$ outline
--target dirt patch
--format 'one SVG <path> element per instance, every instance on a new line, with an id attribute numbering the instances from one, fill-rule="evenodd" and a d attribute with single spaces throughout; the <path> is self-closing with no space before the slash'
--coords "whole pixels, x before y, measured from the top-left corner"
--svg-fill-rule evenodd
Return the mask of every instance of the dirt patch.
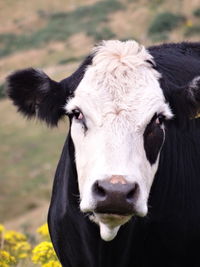
<path id="1" fill-rule="evenodd" d="M 7 33 L 16 34 L 20 34 L 24 33 L 29 34 L 30 30 L 32 32 L 41 28 L 45 25 L 46 25 L 46 20 L 40 17 L 38 17 L 38 15 L 33 13 L 31 16 L 22 17 L 19 19 L 11 20 L 0 24 L 0 33 L 3 34 L 9 34 Z"/>
<path id="2" fill-rule="evenodd" d="M 121 38 L 126 38 L 135 39 L 139 41 L 144 43 L 146 40 L 146 27 L 148 24 L 149 18 L 150 16 L 149 11 L 146 7 L 141 4 L 142 5 L 131 4 L 127 10 L 125 10 L 117 12 L 111 16 L 110 17 L 110 21 L 109 25 L 114 33 Z"/>
<path id="3" fill-rule="evenodd" d="M 74 10 L 78 7 L 82 5 L 91 5 L 99 1 L 96 0 L 61 0 L 57 1 L 41 0 L 28 1 L 24 0 L 11 0 L 7 1 L 0 1 L 0 16 L 1 20 L 0 31 L 2 33 L 11 32 L 16 34 L 21 32 L 25 30 L 36 30 L 41 27 L 45 24 L 45 14 L 70 11 Z"/>
<path id="4" fill-rule="evenodd" d="M 2 82 L 4 81 L 6 76 L 11 72 L 17 69 L 21 69 L 23 68 L 33 66 L 31 67 L 38 66 L 39 66 L 42 59 L 42 58 L 46 57 L 47 53 L 47 50 L 43 49 L 35 49 L 27 51 L 23 52 L 20 52 L 1 59 L 0 62 L 0 82 Z"/>
<path id="5" fill-rule="evenodd" d="M 180 8 L 179 12 L 183 12 L 186 15 L 190 15 L 195 9 L 200 7 L 200 3 L 199 0 L 190 0 L 192 1 L 186 0 L 184 0 L 179 2 L 182 2 L 182 4 L 180 4 Z"/>
<path id="6" fill-rule="evenodd" d="M 79 33 L 72 36 L 68 39 L 67 44 L 66 43 L 67 48 L 71 50 L 74 56 L 75 55 L 77 57 L 83 56 L 88 54 L 91 49 L 94 45 L 94 43 L 93 38 L 87 36 L 83 33 Z"/>
<path id="7" fill-rule="evenodd" d="M 51 77 L 57 81 L 59 81 L 67 77 L 73 73 L 77 68 L 79 64 L 78 61 L 77 63 L 73 63 L 64 65 L 60 65 L 48 67 L 43 70 Z"/>
<path id="8" fill-rule="evenodd" d="M 44 223 L 48 222 L 47 221 L 47 216 L 49 205 L 49 203 L 40 203 L 40 206 L 32 211 L 28 212 L 27 213 L 12 220 L 5 222 L 4 224 L 7 230 L 12 230 L 20 231 L 31 234 L 35 234 L 37 228 Z"/>
<path id="9" fill-rule="evenodd" d="M 76 67 L 79 64 L 77 63 L 74 64 L 68 63 L 64 66 L 60 66 L 58 65 L 61 60 L 73 57 L 77 58 L 81 58 L 89 53 L 94 44 L 93 39 L 87 36 L 83 33 L 78 33 L 80 34 L 76 34 L 69 38 L 69 40 L 65 42 L 51 42 L 44 48 L 33 49 L 26 51 L 19 52 L 3 58 L 0 61 L 0 83 L 4 82 L 7 75 L 9 75 L 12 71 L 29 67 L 33 67 L 40 68 L 44 69 L 44 66 L 52 66 L 47 69 L 51 69 L 50 74 L 55 74 L 54 77 L 59 77 L 61 76 L 56 74 L 61 71 L 62 72 L 66 67 L 66 75 L 70 74 Z"/>
<path id="10" fill-rule="evenodd" d="M 0 83 L 4 82 L 7 75 L 13 71 L 29 67 L 44 68 L 43 66 L 47 66 L 51 65 L 50 69 L 51 68 L 56 71 L 56 68 L 61 69 L 64 67 L 62 66 L 56 66 L 62 58 L 67 58 L 72 56 L 78 57 L 86 55 L 89 51 L 92 46 L 92 41 L 83 34 L 73 36 L 70 40 L 69 43 L 59 42 L 50 43 L 49 45 L 44 48 L 38 49 L 33 49 L 26 51 L 21 52 L 5 57 L 0 60 Z M 77 42 L 77 46 L 76 44 L 73 48 L 73 42 Z M 81 48 L 79 47 L 81 43 Z M 71 64 L 66 64 L 69 65 Z"/>

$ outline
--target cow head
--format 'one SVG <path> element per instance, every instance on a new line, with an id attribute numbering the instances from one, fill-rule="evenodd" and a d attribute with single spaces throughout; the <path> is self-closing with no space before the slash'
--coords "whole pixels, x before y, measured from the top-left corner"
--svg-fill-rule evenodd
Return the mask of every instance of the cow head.
<path id="1" fill-rule="evenodd" d="M 178 115 L 175 98 L 181 98 L 184 103 L 193 103 L 193 112 L 197 111 L 197 104 L 198 97 L 196 89 L 200 84 L 197 78 L 184 87 L 179 87 L 173 84 L 173 93 L 165 92 L 163 87 L 166 82 L 156 68 L 156 63 L 153 57 L 144 47 L 133 41 L 122 42 L 118 41 L 106 41 L 93 49 L 92 53 L 72 76 L 58 83 L 52 80 L 43 72 L 33 69 L 28 69 L 16 72 L 8 77 L 8 93 L 21 112 L 28 116 L 37 116 L 51 125 L 55 125 L 61 117 L 66 114 L 70 117 L 71 127 L 70 132 L 75 148 L 75 157 L 80 197 L 80 210 L 85 213 L 93 213 L 93 220 L 99 224 L 101 236 L 104 240 L 113 240 L 120 226 L 125 223 L 134 215 L 145 216 L 148 211 L 148 197 L 158 166 L 159 156 L 165 137 L 165 123 Z M 169 99 L 173 99 L 171 104 Z"/>

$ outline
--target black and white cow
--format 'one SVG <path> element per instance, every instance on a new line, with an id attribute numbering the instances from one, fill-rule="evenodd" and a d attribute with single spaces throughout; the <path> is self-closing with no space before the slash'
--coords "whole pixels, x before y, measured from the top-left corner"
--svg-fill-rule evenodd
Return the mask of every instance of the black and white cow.
<path id="1" fill-rule="evenodd" d="M 20 112 L 29 117 L 37 117 L 54 127 L 63 116 L 67 115 L 70 120 L 70 130 L 56 172 L 48 218 L 51 237 L 57 254 L 63 267 L 200 267 L 200 121 L 196 117 L 200 108 L 200 43 L 165 44 L 146 49 L 134 41 L 105 41 L 95 47 L 75 73 L 60 82 L 53 81 L 42 71 L 31 68 L 15 72 L 8 77 L 8 94 Z"/>

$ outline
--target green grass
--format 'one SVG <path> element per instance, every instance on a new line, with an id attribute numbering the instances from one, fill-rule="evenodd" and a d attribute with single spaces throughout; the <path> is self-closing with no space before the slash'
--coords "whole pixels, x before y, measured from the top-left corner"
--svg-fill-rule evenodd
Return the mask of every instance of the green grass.
<path id="1" fill-rule="evenodd" d="M 85 57 L 68 57 L 70 58 L 65 58 L 58 61 L 58 64 L 61 65 L 71 63 L 77 62 L 81 62 L 84 58 Z"/>
<path id="2" fill-rule="evenodd" d="M 104 23 L 108 21 L 108 15 L 111 13 L 123 8 L 123 5 L 119 1 L 115 0 L 104 0 L 88 6 L 82 6 L 71 12 L 62 12 L 51 14 L 46 14 L 47 23 L 44 27 L 32 33 L 25 33 L 20 35 L 10 34 L 0 34 L 0 42 L 1 44 L 0 57 L 5 56 L 12 53 L 16 51 L 25 50 L 29 49 L 34 47 L 35 48 L 43 46 L 48 43 L 54 41 L 64 41 L 74 34 L 84 32 L 89 36 L 93 37 L 96 42 L 100 39 L 107 39 L 115 36 L 114 35 L 109 28 L 105 28 Z M 39 16 L 41 12 L 40 10 Z"/>
<path id="3" fill-rule="evenodd" d="M 184 16 L 183 16 L 179 14 L 175 14 L 168 12 L 164 12 L 159 14 L 153 19 L 153 20 L 149 27 L 148 32 L 150 36 L 165 34 L 169 33 L 170 32 L 174 29 L 178 27 L 185 19 Z"/>
<path id="4" fill-rule="evenodd" d="M 0 99 L 5 98 L 5 90 L 4 89 L 5 85 L 4 84 L 0 84 Z"/>
<path id="5" fill-rule="evenodd" d="M 200 25 L 195 25 L 188 27 L 185 32 L 185 36 L 188 37 L 195 35 L 200 35 Z"/>
<path id="6" fill-rule="evenodd" d="M 164 0 L 151 0 L 150 2 L 150 6 L 152 10 L 155 10 L 156 9 L 166 1 Z"/>
<path id="7" fill-rule="evenodd" d="M 1 123 L 0 132 L 0 140 L 2 140 L 0 148 L 0 186 L 1 190 L 0 199 L 0 221 L 3 222 L 38 206 L 43 201 L 50 200 L 51 190 L 54 174 L 64 142 L 67 134 L 68 124 L 67 122 L 63 123 L 60 128 L 50 129 L 38 122 L 26 121 L 23 117 L 16 113 L 16 109 L 11 104 L 8 100 L 0 100 L 0 119 Z"/>
<path id="8" fill-rule="evenodd" d="M 200 8 L 198 8 L 194 10 L 193 13 L 194 16 L 200 18 Z"/>
<path id="9" fill-rule="evenodd" d="M 97 31 L 94 28 L 88 29 L 87 34 L 93 37 L 94 37 L 95 41 L 99 41 L 104 40 L 112 39 L 116 38 L 116 35 L 107 27 L 103 27 Z"/>

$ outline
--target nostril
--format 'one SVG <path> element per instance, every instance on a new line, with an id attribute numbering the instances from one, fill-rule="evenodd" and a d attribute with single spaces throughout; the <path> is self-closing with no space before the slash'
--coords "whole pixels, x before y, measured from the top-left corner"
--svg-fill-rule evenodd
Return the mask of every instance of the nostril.
<path id="1" fill-rule="evenodd" d="M 139 184 L 135 183 L 131 185 L 133 186 L 132 187 L 129 191 L 126 196 L 126 200 L 130 202 L 132 202 L 135 198 L 137 194 L 138 189 L 138 185 Z"/>
<path id="2" fill-rule="evenodd" d="M 103 186 L 100 185 L 99 182 L 100 181 L 96 181 L 94 185 L 93 186 L 93 192 L 95 195 L 96 196 L 101 198 L 105 198 L 106 196 L 106 191 L 103 187 Z"/>

